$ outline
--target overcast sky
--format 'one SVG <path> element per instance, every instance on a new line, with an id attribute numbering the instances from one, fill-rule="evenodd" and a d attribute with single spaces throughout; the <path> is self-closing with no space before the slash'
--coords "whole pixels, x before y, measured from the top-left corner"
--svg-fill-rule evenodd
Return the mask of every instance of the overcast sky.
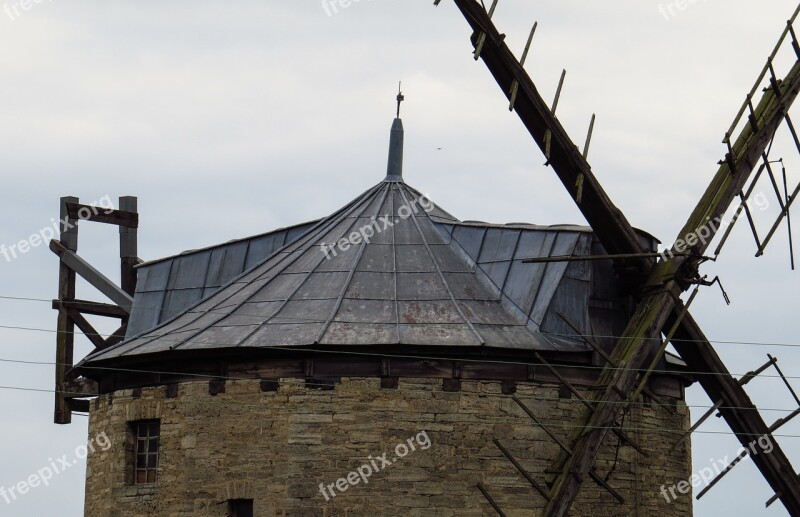
<path id="1" fill-rule="evenodd" d="M 0 209 L 0 243 L 9 246 L 52 224 L 61 195 L 76 195 L 86 202 L 124 195 L 139 196 L 141 258 L 152 259 L 325 216 L 383 178 L 397 82 L 403 80 L 406 136 L 405 180 L 460 219 L 496 222 L 584 223 L 581 216 L 517 118 L 483 64 L 472 61 L 468 25 L 449 0 L 434 8 L 431 1 L 361 0 L 327 13 L 319 0 L 120 2 L 45 0 L 25 10 L 18 0 L 0 1 L 0 155 L 4 200 Z M 578 143 L 583 140 L 592 112 L 598 117 L 589 161 L 605 188 L 632 223 L 671 243 L 711 178 L 725 149 L 719 143 L 795 6 L 795 1 L 700 0 L 670 12 L 667 1 L 645 0 L 533 2 L 529 0 L 501 0 L 495 18 L 510 45 L 520 53 L 533 20 L 540 24 L 527 67 L 545 97 L 552 98 L 562 68 L 569 71 L 557 114 Z M 718 262 L 706 265 L 703 272 L 720 276 L 734 303 L 727 307 L 717 287 L 704 289 L 692 309 L 711 340 L 777 344 L 762 346 L 719 343 L 717 349 L 732 372 L 742 375 L 776 354 L 786 374 L 800 378 L 800 349 L 779 344 L 800 344 L 796 329 L 798 274 L 790 271 L 786 231 L 783 227 L 764 257 L 756 259 L 749 230 L 741 224 Z M 52 425 L 52 394 L 2 388 L 0 394 L 4 415 L 0 423 L 0 486 L 12 486 L 86 441 L 87 418 L 78 416 L 70 427 Z M 48 302 L 0 299 L 0 360 L 53 362 L 56 316 Z M 763 509 L 772 492 L 749 461 L 740 466 L 696 505 L 696 515 L 786 515 L 780 504 Z M 57 294 L 57 258 L 41 245 L 10 261 L 0 256 L 0 296 L 52 299 Z M 0 499 L 0 515 L 82 515 L 85 468 L 77 465 L 8 506 Z M 738 444 L 722 421 L 713 418 L 693 440 L 695 471 L 737 452 Z M 116 229 L 89 224 L 82 226 L 79 252 L 111 276 L 118 274 Z M 787 414 L 796 404 L 777 378 L 767 376 L 750 384 L 747 389 L 769 422 Z M 51 390 L 53 366 L 0 362 L 0 385 Z M 800 163 L 790 146 L 775 148 L 772 158 L 786 157 L 790 182 L 800 181 Z M 703 391 L 693 386 L 688 398 L 696 417 L 710 404 Z M 800 469 L 800 438 L 782 437 L 779 441 Z M 775 199 L 770 210 L 755 212 L 762 236 L 777 216 Z M 800 435 L 800 422 L 782 428 L 780 435 Z M 81 286 L 79 297 L 96 296 Z M 772 195 L 766 182 L 756 190 Z"/>

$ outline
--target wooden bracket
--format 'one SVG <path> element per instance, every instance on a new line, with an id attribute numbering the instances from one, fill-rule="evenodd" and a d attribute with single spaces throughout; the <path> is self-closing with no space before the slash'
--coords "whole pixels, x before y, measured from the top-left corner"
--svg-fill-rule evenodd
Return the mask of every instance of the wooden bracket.
<path id="1" fill-rule="evenodd" d="M 54 422 L 60 424 L 70 423 L 73 411 L 89 411 L 89 402 L 80 398 L 98 394 L 97 386 L 86 379 L 76 378 L 73 371 L 75 333 L 76 327 L 98 351 L 123 341 L 132 307 L 136 283 L 135 265 L 139 263 L 136 244 L 138 221 L 135 196 L 119 198 L 120 210 L 81 204 L 77 197 L 62 197 L 60 201 L 60 222 L 61 228 L 59 239 L 50 241 L 50 249 L 60 258 L 58 298 L 52 301 L 53 309 L 58 310 L 55 380 L 55 399 Z M 119 286 L 78 255 L 78 229 L 80 221 L 94 222 L 120 226 L 121 281 Z M 75 299 L 77 276 L 81 276 L 111 300 L 113 304 Z M 111 336 L 104 338 L 87 319 L 85 315 L 100 316 L 120 320 L 120 326 Z"/>

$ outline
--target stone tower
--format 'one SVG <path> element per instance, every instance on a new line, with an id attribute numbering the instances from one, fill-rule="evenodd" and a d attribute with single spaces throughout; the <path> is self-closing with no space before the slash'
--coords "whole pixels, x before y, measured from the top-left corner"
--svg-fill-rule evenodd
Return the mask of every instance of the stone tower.
<path id="1" fill-rule="evenodd" d="M 404 182 L 402 171 L 403 126 L 398 117 L 392 127 L 387 177 L 326 218 L 140 265 L 134 305 L 125 341 L 88 357 L 76 367 L 81 375 L 97 381 L 101 395 L 91 403 L 90 436 L 105 432 L 115 445 L 88 457 L 86 517 L 203 516 L 347 516 L 367 515 L 458 516 L 534 515 L 544 506 L 549 470 L 601 370 L 599 356 L 611 346 L 629 318 L 631 302 L 616 278 L 610 260 L 523 261 L 530 258 L 595 256 L 604 252 L 589 228 L 574 226 L 496 225 L 458 220 Z M 609 433 L 592 478 L 582 489 L 572 516 L 658 515 L 685 516 L 693 513 L 689 496 L 673 498 L 663 490 L 691 477 L 688 445 L 672 446 L 688 422 L 681 361 L 667 354 L 645 393 L 619 423 L 625 432 Z M 654 250 L 654 238 L 642 233 L 641 240 Z"/>

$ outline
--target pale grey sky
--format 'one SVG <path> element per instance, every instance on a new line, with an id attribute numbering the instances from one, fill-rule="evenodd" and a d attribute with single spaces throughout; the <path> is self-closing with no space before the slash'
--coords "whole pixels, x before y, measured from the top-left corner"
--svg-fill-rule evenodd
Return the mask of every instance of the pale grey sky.
<path id="1" fill-rule="evenodd" d="M 583 223 L 581 216 L 531 140 L 483 64 L 472 61 L 468 25 L 449 0 L 434 8 L 431 1 L 361 0 L 328 16 L 320 0 L 121 2 L 45 0 L 24 10 L 19 0 L 0 1 L 0 164 L 5 196 L 0 212 L 0 243 L 11 245 L 51 224 L 61 195 L 75 195 L 86 201 L 131 194 L 140 197 L 140 257 L 150 259 L 325 216 L 383 178 L 397 81 L 403 79 L 406 138 L 405 175 L 408 182 L 459 218 L 494 222 Z M 791 0 L 712 0 L 693 2 L 669 15 L 669 1 L 643 0 L 538 2 L 501 0 L 495 18 L 512 47 L 521 51 L 533 20 L 540 24 L 527 67 L 545 96 L 552 97 L 562 68 L 569 70 L 558 114 L 576 140 L 583 140 L 592 112 L 598 115 L 590 161 L 607 191 L 633 224 L 671 242 L 712 176 L 724 150 L 721 139 L 796 4 Z M 715 287 L 704 290 L 692 311 L 713 340 L 800 344 L 795 327 L 798 275 L 789 271 L 785 228 L 763 258 L 755 259 L 752 238 L 742 224 L 719 262 L 707 265 L 703 272 L 720 276 L 734 303 L 727 308 Z M 77 417 L 71 426 L 52 425 L 52 395 L 0 388 L 2 406 L 0 487 L 14 484 L 86 441 L 86 417 Z M 696 506 L 696 515 L 786 515 L 780 504 L 762 508 L 771 493 L 752 464 L 738 467 Z M 82 515 L 84 469 L 79 464 L 8 506 L 0 499 L 0 515 Z M 50 299 L 56 295 L 57 259 L 42 245 L 8 263 L 0 256 L 0 295 Z M 777 354 L 787 375 L 800 376 L 798 347 L 721 344 L 717 347 L 732 372 L 743 373 Z M 0 328 L 0 359 L 53 362 L 55 338 L 52 332 L 4 328 Z M 55 313 L 46 302 L 0 300 L 0 325 L 55 330 Z M 116 274 L 116 232 L 113 228 L 83 225 L 80 252 L 110 274 Z M 0 363 L 0 386 L 48 389 L 52 386 L 52 366 Z M 737 451 L 737 441 L 723 434 L 699 434 L 693 442 L 696 470 Z M 793 400 L 775 378 L 754 381 L 747 390 L 763 409 L 792 409 Z M 775 151 L 789 159 L 789 178 L 800 181 L 800 164 L 786 146 Z M 800 468 L 800 439 L 788 437 L 781 443 Z M 697 387 L 690 389 L 689 404 L 709 405 L 706 395 Z M 772 210 L 759 214 L 763 234 L 773 221 L 775 202 Z M 702 430 L 727 432 L 725 424 L 713 418 Z M 800 435 L 800 422 L 785 427 L 780 434 Z M 765 411 L 768 421 L 785 415 L 786 411 Z"/>

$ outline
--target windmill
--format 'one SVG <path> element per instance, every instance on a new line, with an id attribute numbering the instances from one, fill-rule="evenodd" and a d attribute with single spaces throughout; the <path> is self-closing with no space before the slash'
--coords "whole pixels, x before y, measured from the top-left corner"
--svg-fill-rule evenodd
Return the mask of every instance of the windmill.
<path id="1" fill-rule="evenodd" d="M 707 373 L 698 379 L 714 405 L 698 424 L 717 410 L 745 448 L 758 436 L 769 436 L 799 412 L 768 425 L 742 387 L 752 378 L 775 364 L 774 358 L 761 368 L 737 380 L 730 373 L 688 309 L 700 285 L 712 284 L 700 272 L 700 265 L 719 254 L 730 233 L 731 225 L 710 258 L 705 255 L 720 228 L 708 223 L 721 218 L 738 199 L 737 219 L 745 212 L 753 232 L 760 256 L 785 218 L 791 235 L 789 209 L 800 191 L 800 184 L 792 191 L 779 188 L 768 153 L 778 128 L 785 124 L 800 152 L 800 141 L 788 111 L 800 91 L 800 46 L 793 26 L 800 9 L 796 10 L 723 140 L 727 150 L 717 172 L 667 254 L 646 253 L 627 217 L 615 206 L 591 170 L 587 159 L 594 121 L 593 116 L 583 153 L 572 141 L 555 114 L 564 78 L 563 72 L 553 106 L 548 105 L 523 67 L 536 29 L 535 23 L 521 58 L 517 60 L 491 19 L 499 1 L 494 0 L 489 10 L 479 0 L 453 0 L 473 30 L 471 40 L 476 61 L 481 58 L 509 100 L 509 109 L 515 111 L 609 254 L 613 258 L 621 280 L 631 289 L 639 303 L 626 329 L 610 354 L 604 355 L 605 367 L 598 381 L 595 400 L 586 401 L 586 410 L 576 419 L 574 431 L 553 464 L 543 516 L 566 516 L 586 476 L 592 476 L 594 463 L 606 433 L 617 428 L 616 420 L 625 407 L 637 398 L 669 342 L 693 371 Z M 768 504 L 779 498 L 791 515 L 800 515 L 800 482 L 782 448 L 773 440 L 775 447 L 771 454 L 753 455 L 753 461 L 776 494 Z M 781 212 L 765 238 L 760 239 L 746 204 L 758 180 L 768 175 L 778 195 Z M 784 76 L 776 74 L 775 56 L 786 48 L 793 54 L 793 65 Z M 647 345 L 646 336 L 659 331 L 665 338 L 656 351 Z M 504 514 L 484 485 L 478 487 L 500 516 Z M 697 286 L 685 304 L 679 297 L 693 286 Z"/>

